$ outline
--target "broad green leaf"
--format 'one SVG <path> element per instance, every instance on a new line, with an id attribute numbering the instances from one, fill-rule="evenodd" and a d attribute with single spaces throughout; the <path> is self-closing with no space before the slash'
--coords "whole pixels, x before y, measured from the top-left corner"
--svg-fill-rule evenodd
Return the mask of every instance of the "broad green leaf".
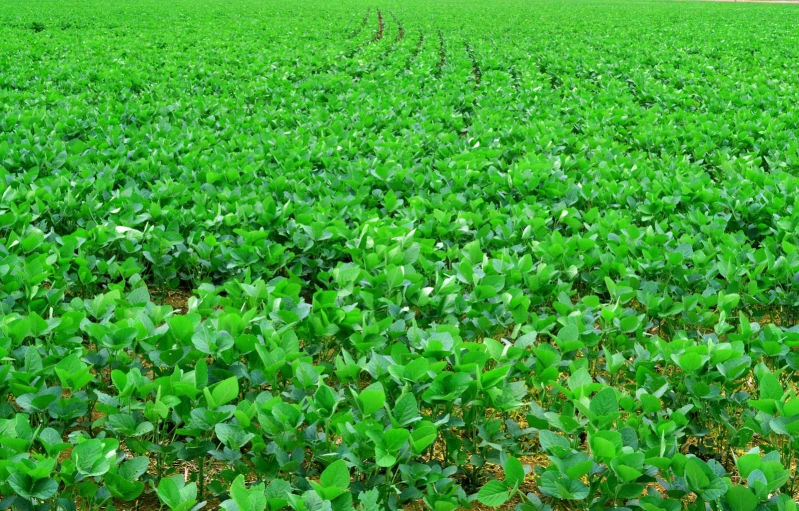
<path id="1" fill-rule="evenodd" d="M 520 487 L 525 477 L 524 469 L 520 461 L 514 457 L 509 457 L 504 467 L 505 473 L 505 484 L 511 487 Z"/>
<path id="2" fill-rule="evenodd" d="M 748 488 L 741 486 L 734 486 L 728 490 L 725 498 L 732 511 L 754 511 L 757 507 L 759 503 L 759 499 Z"/>
<path id="3" fill-rule="evenodd" d="M 128 502 L 135 500 L 141 495 L 145 487 L 144 483 L 137 481 L 128 479 L 123 476 L 112 473 L 104 475 L 104 483 L 113 496 L 121 500 Z"/>
<path id="4" fill-rule="evenodd" d="M 171 509 L 177 508 L 181 502 L 181 495 L 180 490 L 174 480 L 170 478 L 164 478 L 159 483 L 157 489 L 157 494 L 162 503 Z"/>
<path id="5" fill-rule="evenodd" d="M 382 384 L 378 383 L 374 383 L 365 389 L 359 394 L 358 398 L 362 405 L 364 415 L 370 415 L 378 410 L 382 409 L 386 401 L 386 396 Z"/>
<path id="6" fill-rule="evenodd" d="M 502 482 L 496 481 L 489 481 L 479 490 L 477 498 L 483 504 L 490 507 L 497 507 L 503 505 L 509 498 L 509 492 L 507 487 Z"/>
<path id="7" fill-rule="evenodd" d="M 334 488 L 345 489 L 349 487 L 350 481 L 350 474 L 346 462 L 343 460 L 337 460 L 328 466 L 322 473 L 320 477 L 320 482 L 323 488 Z"/>
<path id="8" fill-rule="evenodd" d="M 589 407 L 590 411 L 600 417 L 606 417 L 618 412 L 619 408 L 616 392 L 611 387 L 606 387 L 594 396 L 590 403 Z"/>
<path id="9" fill-rule="evenodd" d="M 214 386 L 211 395 L 213 399 L 214 407 L 218 407 L 224 405 L 237 398 L 239 393 L 239 387 L 237 377 L 231 377 L 220 382 Z"/>
<path id="10" fill-rule="evenodd" d="M 398 426 L 406 426 L 421 419 L 415 397 L 410 393 L 405 393 L 396 402 L 393 408 L 392 413 Z"/>
<path id="11" fill-rule="evenodd" d="M 244 475 L 239 475 L 230 486 L 230 494 L 232 498 L 237 504 L 239 511 L 265 511 L 267 504 L 267 499 L 264 493 L 264 485 L 260 484 L 249 488 L 246 485 Z"/>

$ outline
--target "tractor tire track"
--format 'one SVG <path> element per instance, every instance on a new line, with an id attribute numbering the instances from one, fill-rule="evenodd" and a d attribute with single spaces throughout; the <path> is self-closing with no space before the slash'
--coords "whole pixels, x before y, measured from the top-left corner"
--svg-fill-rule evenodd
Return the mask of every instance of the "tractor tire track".
<path id="1" fill-rule="evenodd" d="M 439 44 L 439 48 L 438 52 L 439 54 L 439 58 L 438 67 L 436 72 L 436 76 L 438 77 L 442 76 L 443 68 L 446 64 L 447 58 L 447 54 L 444 37 L 442 32 L 438 29 Z"/>
<path id="2" fill-rule="evenodd" d="M 390 13 L 394 21 L 397 25 L 398 30 L 397 35 L 391 43 L 386 45 L 385 49 L 381 52 L 367 68 L 364 74 L 368 74 L 374 72 L 380 65 L 384 65 L 389 58 L 391 54 L 398 50 L 401 46 L 401 41 L 404 39 L 405 31 L 401 21 L 397 16 L 392 13 Z M 381 39 L 385 38 L 385 23 L 383 26 Z M 372 42 L 377 41 L 377 38 L 375 38 Z"/>
<path id="3" fill-rule="evenodd" d="M 398 31 L 397 36 L 394 43 L 398 43 L 404 39 L 405 35 L 405 31 L 401 21 L 393 12 L 389 12 L 392 18 L 398 27 Z"/>
<path id="4" fill-rule="evenodd" d="M 381 11 L 377 8 L 378 24 L 378 29 L 374 37 L 374 41 L 378 41 L 382 40 L 384 34 L 385 26 L 383 16 Z"/>
<path id="5" fill-rule="evenodd" d="M 562 80 L 553 72 L 549 70 L 549 66 L 546 62 L 539 60 L 538 63 L 539 72 L 549 77 L 550 84 L 552 89 L 555 90 L 559 89 L 563 84 Z"/>
<path id="6" fill-rule="evenodd" d="M 642 107 L 646 109 L 650 108 L 654 105 L 654 101 L 641 92 L 637 84 L 631 77 L 627 77 L 626 82 L 628 89 L 634 100 L 637 103 Z"/>
<path id="7" fill-rule="evenodd" d="M 406 69 L 409 69 L 412 65 L 421 51 L 424 44 L 424 33 L 421 31 L 418 41 L 412 51 L 408 58 L 406 65 Z"/>
<path id="8" fill-rule="evenodd" d="M 371 9 L 372 8 L 368 8 L 360 26 L 350 33 L 348 37 L 349 39 L 353 39 L 361 34 L 368 23 L 370 17 Z"/>
<path id="9" fill-rule="evenodd" d="M 518 70 L 515 65 L 511 64 L 508 68 L 508 73 L 511 75 L 512 85 L 515 91 L 520 91 L 521 87 L 520 85 L 521 81 L 520 75 Z"/>
<path id="10" fill-rule="evenodd" d="M 373 42 L 378 41 L 383 38 L 384 22 L 381 11 L 377 8 L 378 22 L 378 28 L 372 37 L 372 38 L 359 44 L 352 48 L 344 54 L 345 58 L 352 59 L 358 55 L 362 51 Z M 363 21 L 362 30 L 368 22 L 371 9 L 369 9 Z"/>
<path id="11" fill-rule="evenodd" d="M 397 35 L 391 43 L 380 55 L 379 60 L 381 61 L 385 60 L 388 56 L 397 50 L 400 46 L 401 41 L 404 39 L 405 33 L 404 28 L 400 19 L 392 12 L 390 12 L 391 17 L 397 26 Z"/>
<path id="12" fill-rule="evenodd" d="M 480 85 L 482 77 L 482 71 L 478 61 L 477 60 L 472 47 L 468 41 L 465 44 L 465 49 L 468 56 L 472 64 L 473 73 L 475 85 L 474 84 L 475 89 Z"/>

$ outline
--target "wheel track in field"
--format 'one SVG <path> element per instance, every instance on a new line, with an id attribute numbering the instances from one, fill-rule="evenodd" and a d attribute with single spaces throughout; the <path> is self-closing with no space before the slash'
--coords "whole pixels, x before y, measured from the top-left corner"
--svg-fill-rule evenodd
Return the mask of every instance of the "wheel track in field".
<path id="1" fill-rule="evenodd" d="M 519 92 L 521 89 L 521 74 L 518 67 L 518 59 L 513 57 L 507 57 L 507 63 L 503 70 L 510 76 L 511 81 L 511 85 L 516 92 Z M 498 51 L 497 45 L 495 41 L 494 44 L 494 51 Z"/>
<path id="2" fill-rule="evenodd" d="M 377 68 L 386 58 L 400 47 L 400 43 L 405 39 L 406 34 L 406 30 L 400 18 L 392 11 L 387 11 L 397 26 L 397 34 L 388 46 L 381 52 L 377 56 L 374 61 L 367 66 L 365 70 L 356 73 L 358 77 L 374 72 Z M 377 28 L 370 39 L 362 42 L 349 50 L 344 55 L 346 58 L 351 59 L 357 56 L 366 48 L 374 43 L 378 43 L 386 38 L 386 17 L 380 8 L 376 8 L 378 24 Z M 368 22 L 368 15 L 371 10 L 368 10 L 364 22 Z M 414 50 L 413 55 L 413 59 L 419 50 Z"/>
<path id="3" fill-rule="evenodd" d="M 363 74 L 368 74 L 374 72 L 380 65 L 384 65 L 389 56 L 401 47 L 401 42 L 405 37 L 405 30 L 400 19 L 392 13 L 391 14 L 392 18 L 397 25 L 397 35 L 391 42 L 370 64 L 367 69 Z M 385 28 L 383 34 L 385 35 Z"/>
<path id="4" fill-rule="evenodd" d="M 359 44 L 352 48 L 347 52 L 345 53 L 345 57 L 351 59 L 358 55 L 362 51 L 371 44 L 379 41 L 383 39 L 385 24 L 381 11 L 377 8 L 378 28 L 370 39 Z M 364 21 L 368 21 L 366 17 Z"/>
<path id="5" fill-rule="evenodd" d="M 371 62 L 366 65 L 364 69 L 357 71 L 352 75 L 358 78 L 372 73 L 381 66 L 386 65 L 392 65 L 385 63 L 392 53 L 396 52 L 400 48 L 406 32 L 401 20 L 393 12 L 388 11 L 390 16 L 397 26 L 397 35 L 388 43 L 386 17 L 378 8 L 378 28 L 371 39 L 352 49 L 347 55 L 349 57 L 354 57 L 371 44 L 386 41 L 382 43 L 385 47 L 379 54 L 375 53 Z M 402 65 L 397 65 L 398 70 Z"/>
<path id="6" fill-rule="evenodd" d="M 374 41 L 379 41 L 383 39 L 384 32 L 385 28 L 385 24 L 383 16 L 381 11 L 377 8 L 378 24 L 378 29 L 374 37 Z"/>
<path id="7" fill-rule="evenodd" d="M 475 90 L 480 85 L 482 78 L 482 70 L 471 45 L 468 41 L 465 44 L 465 49 L 468 56 L 472 64 L 473 75 L 474 79 L 474 84 Z"/>
<path id="8" fill-rule="evenodd" d="M 380 55 L 378 60 L 382 61 L 385 60 L 388 56 L 399 48 L 400 43 L 404 38 L 404 28 L 400 19 L 392 12 L 390 12 L 392 19 L 397 26 L 397 35 L 391 43 Z"/>
<path id="9" fill-rule="evenodd" d="M 327 73 L 337 68 L 337 64 L 340 59 L 341 53 L 339 53 L 333 61 L 329 61 L 319 65 L 310 71 L 309 75 L 317 75 Z M 358 27 L 353 30 L 345 38 L 351 40 L 356 38 L 361 35 L 368 24 L 371 17 L 371 8 L 367 8 L 365 13 Z M 369 44 L 374 41 L 374 35 L 370 40 L 358 43 L 343 53 L 344 58 L 349 59 L 353 58 L 359 53 Z M 298 79 L 297 84 L 305 80 Z"/>
<path id="10" fill-rule="evenodd" d="M 419 38 L 416 44 L 408 58 L 406 65 L 406 69 L 409 69 L 418 56 L 421 51 L 424 44 L 424 33 L 420 32 Z"/>
<path id="11" fill-rule="evenodd" d="M 350 34 L 348 37 L 349 39 L 353 39 L 362 33 L 364 29 L 367 25 L 370 17 L 371 8 L 367 8 L 364 18 L 362 20 L 361 25 L 352 32 Z"/>
<path id="12" fill-rule="evenodd" d="M 389 12 L 392 18 L 398 27 L 398 32 L 395 41 L 397 43 L 403 40 L 405 36 L 405 32 L 404 27 L 400 19 L 391 11 Z"/>
<path id="13" fill-rule="evenodd" d="M 351 28 L 355 22 L 355 18 L 350 18 L 349 22 L 346 25 L 343 30 L 343 31 L 346 35 L 348 39 L 353 30 Z"/>
<path id="14" fill-rule="evenodd" d="M 653 101 L 649 100 L 641 93 L 637 84 L 631 77 L 627 77 L 626 80 L 627 87 L 635 102 L 645 109 L 648 109 L 652 107 L 654 103 Z"/>
<path id="15" fill-rule="evenodd" d="M 472 96 L 470 101 L 464 99 L 455 109 L 463 118 L 464 122 L 464 126 L 458 134 L 462 137 L 467 138 L 473 125 L 473 119 L 479 106 L 477 102 L 478 96 L 483 94 L 479 93 Z M 473 49 L 469 41 L 465 39 L 464 44 L 465 51 L 472 66 L 472 76 L 474 81 L 473 86 L 475 90 L 478 90 L 482 75 L 482 71 L 476 57 Z"/>
<path id="16" fill-rule="evenodd" d="M 558 75 L 549 69 L 549 64 L 546 62 L 539 59 L 537 63 L 538 63 L 538 68 L 540 73 L 545 75 L 549 77 L 550 85 L 553 91 L 559 89 L 563 86 L 563 82 Z"/>
<path id="17" fill-rule="evenodd" d="M 520 91 L 521 87 L 521 81 L 520 74 L 515 64 L 511 64 L 507 70 L 511 77 L 513 87 L 516 92 Z"/>
<path id="18" fill-rule="evenodd" d="M 457 133 L 461 137 L 467 137 L 471 128 L 473 124 L 472 118 L 475 112 L 475 108 L 474 104 L 465 103 L 458 105 L 456 105 L 455 110 L 458 113 L 463 117 L 464 121 L 464 127 Z"/>
<path id="19" fill-rule="evenodd" d="M 436 76 L 438 77 L 442 76 L 443 68 L 446 64 L 447 58 L 447 53 L 445 44 L 445 40 L 443 34 L 439 28 L 438 32 L 439 42 L 439 48 L 438 52 L 439 56 L 439 60 L 436 72 Z"/>
<path id="20" fill-rule="evenodd" d="M 345 58 L 349 59 L 353 58 L 359 53 L 370 43 L 374 41 L 374 36 L 368 41 L 359 43 L 354 46 L 345 52 L 344 55 Z M 357 37 L 361 34 L 368 24 L 369 20 L 371 16 L 371 8 L 368 8 L 364 17 L 362 21 L 361 26 L 352 33 L 347 39 L 353 39 Z"/>

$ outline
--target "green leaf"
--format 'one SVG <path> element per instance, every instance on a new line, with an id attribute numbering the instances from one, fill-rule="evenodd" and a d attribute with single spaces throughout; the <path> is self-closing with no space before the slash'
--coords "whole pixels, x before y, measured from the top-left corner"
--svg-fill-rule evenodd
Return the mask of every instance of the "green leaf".
<path id="1" fill-rule="evenodd" d="M 505 466 L 505 484 L 511 487 L 520 487 L 524 480 L 525 476 L 524 468 L 519 460 L 514 457 L 509 457 Z"/>
<path id="2" fill-rule="evenodd" d="M 617 451 L 615 445 L 607 439 L 595 434 L 589 437 L 589 443 L 593 456 L 597 459 L 603 462 L 608 462 L 614 458 L 617 454 Z"/>
<path id="3" fill-rule="evenodd" d="M 327 467 L 322 473 L 320 477 L 320 482 L 323 488 L 329 488 L 348 489 L 350 482 L 350 474 L 346 462 L 343 460 L 337 460 Z"/>
<path id="4" fill-rule="evenodd" d="M 392 430 L 385 431 L 382 436 L 382 442 L 386 449 L 393 452 L 397 452 L 408 442 L 410 435 L 409 431 L 404 429 L 390 429 Z"/>
<path id="5" fill-rule="evenodd" d="M 688 460 L 685 469 L 685 476 L 689 489 L 699 494 L 703 490 L 710 485 L 710 479 L 703 469 L 703 462 L 694 458 Z"/>
<path id="6" fill-rule="evenodd" d="M 206 387 L 208 382 L 208 370 L 206 361 L 203 358 L 197 361 L 195 368 L 195 385 L 197 389 L 201 389 Z"/>
<path id="7" fill-rule="evenodd" d="M 395 454 L 382 448 L 378 446 L 375 450 L 375 464 L 379 467 L 387 468 L 392 466 L 396 464 L 398 460 Z"/>
<path id="8" fill-rule="evenodd" d="M 656 397 L 650 394 L 642 393 L 639 397 L 642 404 L 642 409 L 644 413 L 654 413 L 658 411 L 662 408 L 660 400 Z"/>
<path id="9" fill-rule="evenodd" d="M 770 399 L 779 400 L 782 398 L 784 391 L 777 377 L 771 373 L 764 373 L 759 377 L 760 399 Z"/>
<path id="10" fill-rule="evenodd" d="M 150 300 L 150 295 L 146 286 L 142 286 L 133 290 L 128 294 L 126 298 L 128 302 L 132 305 L 146 305 Z"/>
<path id="11" fill-rule="evenodd" d="M 173 509 L 179 506 L 181 502 L 181 495 L 180 490 L 174 480 L 170 478 L 165 478 L 160 481 L 156 492 L 162 503 L 171 509 Z"/>
<path id="12" fill-rule="evenodd" d="M 120 475 L 112 473 L 108 473 L 103 478 L 105 485 L 111 493 L 113 495 L 121 500 L 129 502 L 139 498 L 145 487 L 144 483 L 135 480 L 131 481 Z"/>
<path id="13" fill-rule="evenodd" d="M 127 384 L 127 375 L 123 372 L 116 369 L 111 371 L 111 378 L 112 382 L 120 393 L 126 388 Z"/>
<path id="14" fill-rule="evenodd" d="M 578 480 L 572 479 L 565 475 L 552 471 L 546 472 L 541 476 L 539 483 L 539 488 L 544 495 L 560 499 L 569 500 L 582 500 L 587 498 L 589 494 L 589 489 L 585 484 Z"/>
<path id="15" fill-rule="evenodd" d="M 509 498 L 509 492 L 507 487 L 501 482 L 495 480 L 487 482 L 479 491 L 477 497 L 480 502 L 485 505 L 491 507 L 497 507 L 503 505 Z"/>
<path id="16" fill-rule="evenodd" d="M 590 411 L 600 417 L 606 417 L 618 412 L 619 410 L 619 406 L 615 390 L 609 387 L 606 387 L 594 396 L 590 403 L 589 408 Z"/>
<path id="17" fill-rule="evenodd" d="M 759 503 L 759 499 L 754 494 L 751 490 L 743 486 L 734 486 L 727 491 L 726 500 L 732 511 L 754 511 L 757 507 Z"/>
<path id="18" fill-rule="evenodd" d="M 759 453 L 751 453 L 739 457 L 736 463 L 741 477 L 745 479 L 748 478 L 753 471 L 761 468 L 763 462 Z"/>
<path id="19" fill-rule="evenodd" d="M 411 393 L 405 393 L 396 402 L 392 411 L 395 420 L 398 426 L 406 426 L 414 422 L 421 420 L 416 399 Z"/>
<path id="20" fill-rule="evenodd" d="M 105 474 L 110 468 L 110 462 L 108 458 L 105 454 L 104 447 L 101 441 L 97 439 L 92 439 L 82 442 L 73 449 L 71 457 L 75 464 L 77 470 L 86 477 L 96 477 Z"/>
<path id="21" fill-rule="evenodd" d="M 239 387 L 237 378 L 235 376 L 224 380 L 215 385 L 211 394 L 213 399 L 214 404 L 213 407 L 216 408 L 225 404 L 237 398 L 239 393 Z"/>
<path id="22" fill-rule="evenodd" d="M 464 254 L 469 261 L 474 264 L 482 263 L 483 255 L 480 244 L 479 240 L 475 240 L 463 246 Z"/>
<path id="23" fill-rule="evenodd" d="M 19 473 L 13 473 L 6 481 L 18 495 L 26 499 L 48 499 L 55 495 L 58 489 L 58 484 L 55 480 L 47 478 L 38 480 L 34 482 L 30 476 Z"/>
<path id="24" fill-rule="evenodd" d="M 318 409 L 318 411 L 328 417 L 332 414 L 338 401 L 338 397 L 334 391 L 325 384 L 321 384 L 317 389 L 314 398 L 314 402 Z"/>
<path id="25" fill-rule="evenodd" d="M 215 429 L 215 433 L 221 442 L 230 449 L 235 451 L 240 449 L 256 436 L 255 435 L 244 430 L 241 426 L 229 424 L 216 424 Z"/>
<path id="26" fill-rule="evenodd" d="M 143 456 L 139 456 L 131 459 L 123 463 L 118 470 L 119 475 L 129 480 L 136 480 L 144 474 L 149 466 L 149 458 Z"/>
<path id="27" fill-rule="evenodd" d="M 701 356 L 694 352 L 688 352 L 680 355 L 679 360 L 679 365 L 682 370 L 687 373 L 694 373 L 703 366 L 704 362 Z"/>
<path id="28" fill-rule="evenodd" d="M 548 453 L 554 454 L 557 456 L 561 456 L 565 453 L 571 450 L 571 446 L 568 440 L 562 436 L 548 430 L 543 430 L 539 432 L 539 441 L 543 450 Z"/>
<path id="29" fill-rule="evenodd" d="M 260 484 L 250 488 L 246 487 L 244 475 L 238 475 L 231 485 L 230 490 L 230 494 L 240 511 L 264 511 L 267 505 L 267 499 L 264 493 L 264 485 Z"/>
<path id="30" fill-rule="evenodd" d="M 569 389 L 573 391 L 592 384 L 593 380 L 590 374 L 586 368 L 582 367 L 577 370 L 569 377 L 568 382 Z"/>
<path id="31" fill-rule="evenodd" d="M 531 254 L 526 254 L 520 258 L 517 264 L 518 270 L 522 273 L 529 273 L 533 268 L 533 262 Z"/>
<path id="32" fill-rule="evenodd" d="M 194 325 L 187 315 L 173 315 L 168 318 L 167 322 L 170 331 L 175 337 L 178 340 L 185 346 L 190 346 L 193 332 L 194 330 Z"/>
<path id="33" fill-rule="evenodd" d="M 385 508 L 381 505 L 380 493 L 377 487 L 360 493 L 359 492 L 358 499 L 361 504 L 361 509 L 365 511 L 381 511 Z"/>
<path id="34" fill-rule="evenodd" d="M 319 373 L 313 365 L 303 362 L 297 364 L 294 370 L 296 380 L 299 388 L 306 390 L 317 386 L 319 379 Z"/>
<path id="35" fill-rule="evenodd" d="M 631 315 L 625 317 L 621 319 L 619 325 L 622 332 L 628 333 L 635 332 L 639 328 L 640 324 L 640 319 L 635 315 Z"/>
<path id="36" fill-rule="evenodd" d="M 186 484 L 182 475 L 176 475 L 171 477 L 162 479 L 156 491 L 161 501 L 171 509 L 175 511 L 187 511 L 193 507 L 196 503 L 197 489 L 196 483 L 192 483 Z"/>
<path id="37" fill-rule="evenodd" d="M 290 483 L 281 479 L 273 479 L 267 486 L 264 493 L 267 499 L 270 510 L 280 509 L 288 504 L 288 497 L 291 493 L 292 489 Z"/>
<path id="38" fill-rule="evenodd" d="M 570 323 L 559 330 L 557 337 L 558 341 L 562 343 L 571 343 L 579 340 L 580 334 L 577 326 L 572 323 Z"/>
<path id="39" fill-rule="evenodd" d="M 415 424 L 410 441 L 413 454 L 420 455 L 424 450 L 435 442 L 438 432 L 436 427 L 432 422 L 423 420 Z"/>
<path id="40" fill-rule="evenodd" d="M 382 409 L 386 401 L 386 397 L 384 389 L 381 383 L 377 382 L 370 385 L 359 394 L 358 398 L 362 405 L 364 415 L 370 415 L 378 410 Z"/>

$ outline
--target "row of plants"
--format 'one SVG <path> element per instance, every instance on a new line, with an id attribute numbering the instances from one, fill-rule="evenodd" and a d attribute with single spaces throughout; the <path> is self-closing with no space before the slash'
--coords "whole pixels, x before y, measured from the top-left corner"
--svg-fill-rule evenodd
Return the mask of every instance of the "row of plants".
<path id="1" fill-rule="evenodd" d="M 798 423 L 799 214 L 794 209 L 796 147 L 796 13 L 782 6 L 612 2 L 498 2 L 312 3 L 92 1 L 76 5 L 10 0 L 0 5 L 0 430 L 0 508 L 37 511 L 123 509 L 302 511 L 497 508 L 521 511 L 630 510 L 795 511 Z"/>

